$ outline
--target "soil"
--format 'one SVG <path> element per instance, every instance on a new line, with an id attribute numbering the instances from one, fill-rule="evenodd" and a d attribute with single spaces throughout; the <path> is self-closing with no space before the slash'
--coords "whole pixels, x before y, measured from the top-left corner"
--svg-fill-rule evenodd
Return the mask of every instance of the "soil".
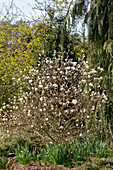
<path id="1" fill-rule="evenodd" d="M 75 168 L 64 167 L 63 165 L 52 165 L 41 163 L 32 163 L 34 162 L 23 165 L 19 164 L 18 162 L 14 160 L 13 163 L 10 163 L 12 164 L 8 166 L 7 170 L 78 170 Z M 11 160 L 8 162 L 12 162 Z"/>
<path id="2" fill-rule="evenodd" d="M 8 158 L 8 162 L 6 170 L 90 170 L 95 169 L 95 170 L 99 169 L 104 170 L 113 170 L 113 157 L 109 158 L 96 158 L 91 157 L 91 158 L 79 166 L 75 165 L 77 166 L 74 168 L 64 167 L 66 166 L 60 165 L 56 165 L 44 164 L 41 160 L 39 163 L 35 163 L 33 162 L 23 165 L 22 165 L 18 162 L 12 158 Z"/>

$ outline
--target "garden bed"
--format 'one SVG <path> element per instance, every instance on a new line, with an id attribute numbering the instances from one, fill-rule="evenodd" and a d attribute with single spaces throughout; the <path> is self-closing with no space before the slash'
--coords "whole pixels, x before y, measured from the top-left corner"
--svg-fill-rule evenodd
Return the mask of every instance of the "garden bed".
<path id="1" fill-rule="evenodd" d="M 76 166 L 75 168 L 66 167 L 62 165 L 56 165 L 44 164 L 44 163 L 40 161 L 39 163 L 35 163 L 33 162 L 23 165 L 22 165 L 18 162 L 12 158 L 9 158 L 8 160 L 9 164 L 7 168 L 7 170 L 92 170 L 92 169 L 96 170 L 103 169 L 101 170 L 109 169 L 109 170 L 113 169 L 113 158 L 89 158 L 89 160 L 85 162 L 80 166 Z M 13 160 L 14 161 L 13 162 L 11 161 Z M 11 165 L 10 162 L 12 162 Z"/>
<path id="2" fill-rule="evenodd" d="M 9 170 L 72 170 L 70 169 L 74 170 L 78 170 L 75 168 L 64 167 L 63 165 L 55 165 L 45 164 L 41 162 L 39 163 L 34 163 L 34 162 L 23 165 L 22 165 L 16 161 L 14 160 L 12 164 L 6 169 Z M 12 159 L 9 159 L 9 163 L 11 160 Z"/>

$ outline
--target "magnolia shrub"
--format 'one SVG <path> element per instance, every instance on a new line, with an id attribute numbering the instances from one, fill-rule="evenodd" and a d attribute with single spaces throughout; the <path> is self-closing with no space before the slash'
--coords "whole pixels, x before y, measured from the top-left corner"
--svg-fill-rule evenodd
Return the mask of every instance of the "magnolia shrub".
<path id="1" fill-rule="evenodd" d="M 14 135 L 22 134 L 27 132 L 28 138 L 32 137 L 32 140 L 36 140 L 42 143 L 51 142 L 57 142 L 68 141 L 68 139 L 78 136 L 82 137 L 82 136 L 91 134 L 98 135 L 102 136 L 106 129 L 106 122 L 103 111 L 105 102 L 106 102 L 107 98 L 104 91 L 103 92 L 100 85 L 102 78 L 98 76 L 102 72 L 102 68 L 93 69 L 89 69 L 88 62 L 83 60 L 84 59 L 79 59 L 78 62 L 73 62 L 72 60 L 59 55 L 58 59 L 54 57 L 52 59 L 46 58 L 39 60 L 38 66 L 35 68 L 31 68 L 28 73 L 24 74 L 17 82 L 21 84 L 19 96 L 14 96 L 13 102 L 9 98 L 9 104 L 4 104 L 0 111 L 1 124 L 5 124 L 5 127 L 1 126 L 1 130 L 2 134 L 9 135 L 16 134 Z"/>

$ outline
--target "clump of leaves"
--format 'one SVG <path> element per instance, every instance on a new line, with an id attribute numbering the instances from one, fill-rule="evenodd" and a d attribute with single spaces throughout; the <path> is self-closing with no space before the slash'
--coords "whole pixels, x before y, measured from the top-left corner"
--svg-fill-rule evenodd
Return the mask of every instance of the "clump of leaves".
<path id="1" fill-rule="evenodd" d="M 49 145 L 41 150 L 40 156 L 41 160 L 45 163 L 55 164 L 59 165 L 63 165 L 69 167 L 73 167 L 74 165 L 74 163 L 72 161 L 72 155 L 70 151 L 68 149 L 66 145 L 60 144 L 56 145 L 52 144 L 49 144 Z"/>
<path id="2" fill-rule="evenodd" d="M 88 158 L 95 157 L 102 158 L 106 158 L 110 156 L 111 154 L 111 152 L 109 148 L 108 147 L 107 143 L 103 142 L 103 143 L 96 138 L 92 138 L 90 137 L 86 139 L 74 139 L 69 142 L 66 144 L 49 144 L 40 151 L 40 155 L 39 156 L 41 160 L 45 163 L 56 164 L 60 164 L 69 167 L 74 167 L 75 163 L 81 164 L 82 163 L 88 160 Z"/>
<path id="3" fill-rule="evenodd" d="M 29 144 L 25 143 L 25 145 L 21 146 L 23 145 L 18 145 L 16 150 L 15 148 L 15 159 L 21 164 L 25 164 L 30 162 L 31 161 L 35 161 L 33 162 L 37 161 L 37 156 L 36 151 L 34 148 L 31 153 Z"/>
<path id="4" fill-rule="evenodd" d="M 69 144 L 68 148 L 69 146 L 72 150 L 72 152 L 74 160 L 79 161 L 86 161 L 88 157 L 95 157 L 102 158 L 106 158 L 111 155 L 111 150 L 109 148 L 107 143 L 103 142 L 102 142 L 96 138 L 88 137 L 90 138 L 84 139 L 74 140 L 69 143 L 68 146 Z"/>

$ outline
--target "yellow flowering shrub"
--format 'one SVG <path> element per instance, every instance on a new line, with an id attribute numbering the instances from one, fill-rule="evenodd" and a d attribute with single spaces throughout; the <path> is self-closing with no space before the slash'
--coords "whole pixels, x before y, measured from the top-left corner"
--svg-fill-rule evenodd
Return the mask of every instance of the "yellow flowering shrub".
<path id="1" fill-rule="evenodd" d="M 31 26 L 30 23 L 31 22 L 24 22 L 20 21 L 13 24 L 12 23 L 9 19 L 9 21 L 2 20 L 0 23 L 0 106 L 2 102 L 3 104 L 4 96 L 5 98 L 9 97 L 11 92 L 12 86 L 16 85 L 17 79 L 20 78 L 22 74 L 24 74 L 28 69 L 29 71 L 30 66 L 34 64 L 34 57 L 33 53 L 34 51 L 36 52 L 41 50 L 41 47 L 44 45 L 39 41 L 41 41 L 40 36 L 43 32 L 40 28 L 39 33 L 35 34 L 36 25 L 35 24 Z M 15 91 L 14 89 L 13 87 L 13 91 Z"/>

